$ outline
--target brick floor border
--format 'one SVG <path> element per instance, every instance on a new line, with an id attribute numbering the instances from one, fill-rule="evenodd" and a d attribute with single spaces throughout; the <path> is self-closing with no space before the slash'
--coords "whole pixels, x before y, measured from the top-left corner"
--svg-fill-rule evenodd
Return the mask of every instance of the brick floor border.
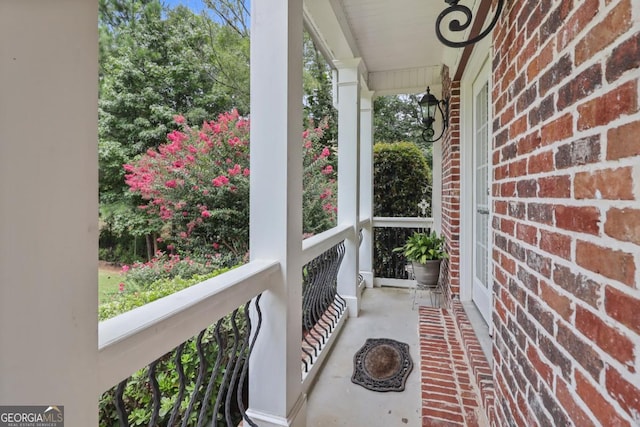
<path id="1" fill-rule="evenodd" d="M 422 427 L 452 427 L 456 426 L 483 427 L 495 424 L 494 391 L 491 370 L 464 310 L 459 301 L 453 301 L 450 310 L 437 308 L 419 307 L 420 361 L 422 409 Z"/>

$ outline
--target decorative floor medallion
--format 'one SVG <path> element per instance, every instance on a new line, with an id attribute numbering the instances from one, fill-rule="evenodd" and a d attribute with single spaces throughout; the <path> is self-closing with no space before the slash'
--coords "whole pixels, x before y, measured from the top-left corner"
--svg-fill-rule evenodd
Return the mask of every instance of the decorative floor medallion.
<path id="1" fill-rule="evenodd" d="M 354 370 L 352 378 L 352 382 L 373 391 L 383 392 L 392 391 L 403 391 L 405 387 L 405 382 L 413 367 L 413 363 L 410 356 L 408 344 L 385 338 L 367 339 L 362 348 L 358 350 L 354 356 Z"/>

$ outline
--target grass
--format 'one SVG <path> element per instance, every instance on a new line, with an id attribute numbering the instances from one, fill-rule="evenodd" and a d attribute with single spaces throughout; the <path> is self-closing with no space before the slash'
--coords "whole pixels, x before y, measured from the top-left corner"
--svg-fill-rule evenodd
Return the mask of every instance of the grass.
<path id="1" fill-rule="evenodd" d="M 114 272 L 113 270 L 99 269 L 98 273 L 99 297 L 99 303 L 105 302 L 109 300 L 111 295 L 118 292 L 119 287 L 119 283 L 122 281 L 123 277 L 120 272 Z"/>

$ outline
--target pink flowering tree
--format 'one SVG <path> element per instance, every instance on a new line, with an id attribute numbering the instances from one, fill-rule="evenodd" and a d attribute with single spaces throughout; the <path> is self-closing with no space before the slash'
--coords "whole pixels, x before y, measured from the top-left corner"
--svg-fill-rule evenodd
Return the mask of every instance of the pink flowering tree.
<path id="1" fill-rule="evenodd" d="M 236 110 L 220 115 L 217 120 L 204 122 L 200 128 L 190 127 L 182 116 L 176 116 L 175 121 L 181 128 L 168 134 L 168 142 L 155 149 L 150 149 L 135 162 L 124 165 L 126 182 L 132 192 L 139 194 L 147 203 L 139 207 L 155 219 L 160 219 L 163 225 L 160 234 L 165 243 L 171 244 L 177 252 L 199 255 L 230 255 L 238 261 L 248 252 L 249 222 L 249 119 L 240 116 Z M 305 175 L 304 180 L 305 232 L 314 233 L 332 226 L 335 220 L 335 173 L 330 163 L 331 152 L 328 148 L 319 146 L 325 123 L 318 128 L 305 130 L 303 136 Z"/>
<path id="2" fill-rule="evenodd" d="M 316 234 L 335 226 L 337 211 L 337 191 L 336 172 L 334 166 L 336 158 L 335 154 L 329 146 L 324 145 L 324 133 L 329 127 L 326 118 L 316 127 L 312 127 L 303 131 L 303 231 L 307 234 Z"/>

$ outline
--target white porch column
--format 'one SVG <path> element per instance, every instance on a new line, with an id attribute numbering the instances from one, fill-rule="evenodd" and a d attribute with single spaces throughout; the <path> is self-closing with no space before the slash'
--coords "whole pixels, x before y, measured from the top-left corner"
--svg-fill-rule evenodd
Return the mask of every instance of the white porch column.
<path id="1" fill-rule="evenodd" d="M 338 276 L 338 292 L 347 302 L 350 316 L 356 317 L 359 312 L 359 293 L 358 286 L 359 260 L 359 243 L 358 230 L 360 195 L 360 166 L 360 80 L 359 69 L 360 59 L 333 61 L 338 71 L 338 223 L 342 225 L 348 225 L 352 227 L 352 231 L 345 243 L 346 252 Z"/>
<path id="2" fill-rule="evenodd" d="M 97 1 L 75 0 L 51 1 L 2 0 L 0 4 L 0 348 L 0 405 L 64 405 L 65 427 L 98 426 L 97 353 L 98 158 L 97 149 L 97 117 L 98 73 Z"/>
<path id="3" fill-rule="evenodd" d="M 303 15 L 302 0 L 261 0 L 251 2 L 251 161 L 250 236 L 251 259 L 278 259 L 281 265 L 281 275 L 262 299 L 263 324 L 250 361 L 250 404 L 249 415 L 261 426 L 304 426 L 306 422 L 306 396 L 302 394 L 301 379 L 302 301 L 302 79 L 302 41 Z"/>
<path id="4" fill-rule="evenodd" d="M 360 122 L 360 218 L 372 220 L 373 216 L 373 105 L 373 98 L 374 92 L 361 90 Z M 360 273 L 364 278 L 366 287 L 373 287 L 374 270 L 373 267 L 373 226 L 371 222 L 362 229 L 363 238 L 359 249 Z"/>

